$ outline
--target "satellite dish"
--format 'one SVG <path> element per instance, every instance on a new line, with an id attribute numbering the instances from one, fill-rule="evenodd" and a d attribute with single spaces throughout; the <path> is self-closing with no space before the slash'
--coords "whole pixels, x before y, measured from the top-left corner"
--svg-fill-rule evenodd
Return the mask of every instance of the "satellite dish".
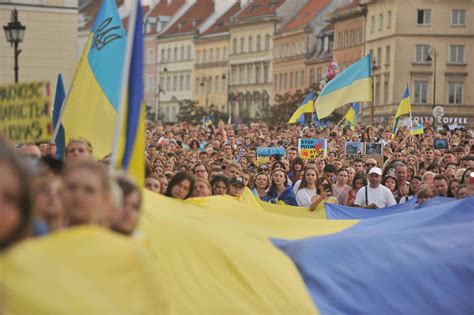
<path id="1" fill-rule="evenodd" d="M 441 106 L 435 106 L 433 110 L 432 115 L 437 119 L 442 118 L 444 115 L 444 108 Z"/>

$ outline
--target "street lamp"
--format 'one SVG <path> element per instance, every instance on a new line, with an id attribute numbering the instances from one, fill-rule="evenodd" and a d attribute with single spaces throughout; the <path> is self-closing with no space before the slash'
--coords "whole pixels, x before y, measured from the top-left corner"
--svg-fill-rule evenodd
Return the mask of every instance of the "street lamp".
<path id="1" fill-rule="evenodd" d="M 26 26 L 22 25 L 20 21 L 18 21 L 18 12 L 15 8 L 11 13 L 11 21 L 5 26 L 3 26 L 6 38 L 10 45 L 14 47 L 14 63 L 15 79 L 15 83 L 18 83 L 18 73 L 19 69 L 18 62 L 18 58 L 21 52 L 18 48 L 19 43 L 23 41 L 24 34 L 25 32 Z"/>
<path id="2" fill-rule="evenodd" d="M 437 54 L 436 49 L 432 46 L 430 46 L 430 47 L 427 51 L 426 61 L 428 62 L 432 62 L 433 60 L 433 67 L 434 65 L 433 72 L 433 109 L 436 105 L 436 71 L 437 65 L 436 67 L 437 58 Z"/>
<path id="3" fill-rule="evenodd" d="M 158 85 L 158 90 L 156 96 L 157 100 L 155 110 L 155 123 L 157 123 L 159 119 L 160 111 L 160 96 L 161 94 L 165 94 L 165 89 L 164 91 L 161 87 L 161 81 Z M 162 64 L 160 63 L 159 68 L 158 75 L 159 77 L 157 78 L 160 78 L 161 68 Z M 168 70 L 166 66 L 165 66 L 163 70 L 163 72 L 168 72 Z"/>
<path id="4" fill-rule="evenodd" d="M 205 87 L 206 91 L 205 105 L 205 109 L 207 113 L 208 107 L 208 96 L 209 88 L 208 83 L 206 79 L 202 79 L 201 83 L 200 84 L 201 87 Z"/>

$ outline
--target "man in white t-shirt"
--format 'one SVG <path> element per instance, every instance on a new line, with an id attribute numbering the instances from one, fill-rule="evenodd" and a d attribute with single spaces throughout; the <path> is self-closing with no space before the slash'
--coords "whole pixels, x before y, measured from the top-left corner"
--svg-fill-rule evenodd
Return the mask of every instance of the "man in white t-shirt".
<path id="1" fill-rule="evenodd" d="M 382 179 L 382 170 L 377 167 L 372 167 L 369 172 L 368 178 L 369 180 L 369 185 L 363 187 L 358 190 L 354 204 L 354 205 L 365 208 L 371 208 L 369 209 L 379 208 L 383 208 L 395 205 L 396 203 L 395 199 L 392 193 L 389 189 L 384 186 L 380 184 Z"/>

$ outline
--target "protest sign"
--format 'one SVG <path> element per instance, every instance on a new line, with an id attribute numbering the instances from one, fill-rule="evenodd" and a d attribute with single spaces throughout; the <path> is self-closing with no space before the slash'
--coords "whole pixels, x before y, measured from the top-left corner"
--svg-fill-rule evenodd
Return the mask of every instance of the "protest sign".
<path id="1" fill-rule="evenodd" d="M 36 143 L 51 140 L 52 132 L 51 102 L 50 97 L 50 86 L 48 82 L 29 82 L 31 83 L 10 84 L 0 85 L 0 129 L 8 139 L 19 144 L 30 143 Z"/>
<path id="2" fill-rule="evenodd" d="M 324 159 L 327 155 L 327 139 L 309 139 L 303 138 L 298 140 L 298 148 L 299 156 L 303 159 L 315 159 L 320 157 Z"/>
<path id="3" fill-rule="evenodd" d="M 256 151 L 257 157 L 257 164 L 260 165 L 264 163 L 267 163 L 272 155 L 278 155 L 283 156 L 287 153 L 286 152 L 284 147 L 258 147 Z"/>
<path id="4" fill-rule="evenodd" d="M 364 143 L 362 142 L 346 142 L 345 144 L 344 165 L 347 166 L 351 165 L 353 160 L 357 158 L 359 158 L 363 159 L 364 147 Z"/>

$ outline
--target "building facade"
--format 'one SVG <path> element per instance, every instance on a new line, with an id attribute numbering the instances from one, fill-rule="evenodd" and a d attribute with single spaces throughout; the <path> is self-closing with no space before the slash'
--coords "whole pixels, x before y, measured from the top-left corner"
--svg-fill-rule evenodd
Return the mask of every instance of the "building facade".
<path id="1" fill-rule="evenodd" d="M 22 82 L 46 80 L 52 83 L 54 88 L 58 73 L 62 74 L 66 87 L 71 83 L 77 61 L 76 53 L 77 49 L 78 9 L 77 0 L 56 0 L 42 1 L 40 5 L 37 1 L 9 1 L 0 5 L 0 19 L 4 27 L 10 20 L 12 10 L 16 8 L 18 12 L 18 19 L 26 28 L 23 41 L 20 45 L 21 53 L 19 57 L 19 81 Z M 3 35 L 0 41 L 0 83 L 14 83 L 14 51 Z"/>
<path id="2" fill-rule="evenodd" d="M 391 122 L 407 84 L 410 90 L 413 117 L 418 121 L 433 120 L 432 111 L 434 106 L 442 106 L 446 115 L 435 123 L 457 124 L 472 127 L 474 126 L 474 95 L 471 87 L 474 86 L 473 74 L 474 66 L 473 52 L 474 48 L 474 22 L 472 16 L 474 7 L 470 1 L 438 1 L 430 0 L 410 1 L 372 1 L 364 0 L 360 2 L 367 6 L 366 41 L 366 52 L 372 52 L 374 64 L 374 113 L 376 122 Z M 387 118 L 387 112 L 392 114 Z"/>
<path id="3" fill-rule="evenodd" d="M 229 114 L 228 96 L 229 92 L 229 53 L 229 32 L 226 25 L 232 16 L 236 14 L 240 9 L 240 2 L 236 2 L 213 24 L 207 30 L 203 30 L 202 34 L 195 40 L 195 44 L 196 56 L 194 74 L 194 99 L 199 106 L 203 106 L 207 111 L 211 111 L 215 109 Z"/>

